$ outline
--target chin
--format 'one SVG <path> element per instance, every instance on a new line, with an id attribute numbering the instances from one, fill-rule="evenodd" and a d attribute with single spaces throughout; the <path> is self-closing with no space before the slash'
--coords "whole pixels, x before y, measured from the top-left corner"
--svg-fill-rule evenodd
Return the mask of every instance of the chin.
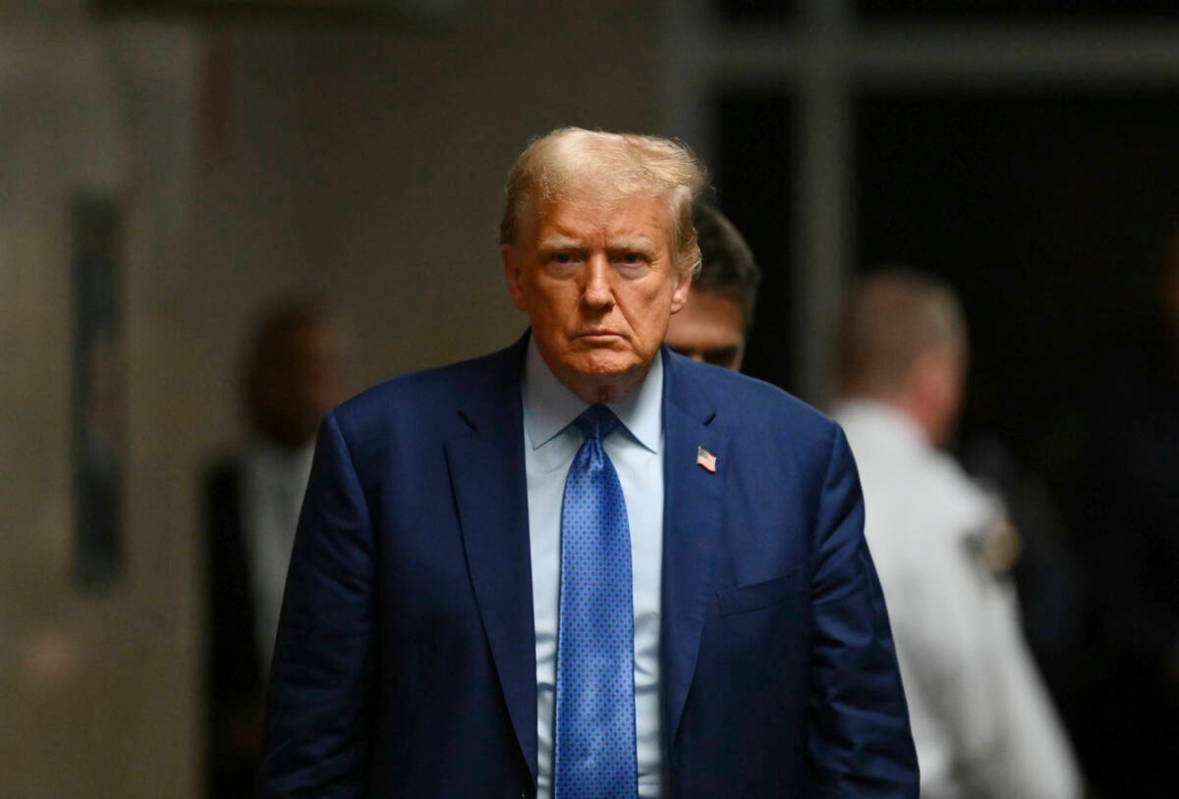
<path id="1" fill-rule="evenodd" d="M 568 367 L 579 374 L 589 377 L 609 378 L 624 375 L 642 365 L 643 361 L 635 352 L 608 349 L 602 349 L 579 353 L 567 361 Z"/>

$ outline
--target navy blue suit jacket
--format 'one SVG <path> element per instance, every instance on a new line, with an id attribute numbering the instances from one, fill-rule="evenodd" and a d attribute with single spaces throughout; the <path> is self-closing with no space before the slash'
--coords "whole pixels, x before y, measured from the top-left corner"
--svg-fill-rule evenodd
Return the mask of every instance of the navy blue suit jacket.
<path id="1" fill-rule="evenodd" d="M 525 797 L 534 795 L 537 765 L 536 673 L 520 382 L 527 336 L 514 346 L 486 357 L 389 381 L 349 401 L 325 417 L 294 548 L 272 671 L 261 797 Z M 661 642 L 665 797 L 916 797 L 916 760 L 881 591 L 863 536 L 863 505 L 854 462 L 841 430 L 831 421 L 772 386 L 687 360 L 664 349 L 665 505 Z M 715 474 L 696 464 L 698 445 L 718 456 Z"/>

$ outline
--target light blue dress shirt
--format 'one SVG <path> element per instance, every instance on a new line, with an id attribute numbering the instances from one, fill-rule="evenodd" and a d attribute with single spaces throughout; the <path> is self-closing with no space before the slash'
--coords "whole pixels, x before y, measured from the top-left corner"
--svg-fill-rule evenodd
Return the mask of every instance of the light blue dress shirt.
<path id="1" fill-rule="evenodd" d="M 664 443 L 662 413 L 663 368 L 661 355 L 657 354 L 642 384 L 619 401 L 607 404 L 623 424 L 603 445 L 618 474 L 627 508 L 632 550 L 636 732 L 639 794 L 644 799 L 659 796 L 662 763 L 659 688 L 660 602 L 664 487 L 662 451 Z M 571 424 L 588 406 L 554 377 L 537 350 L 534 340 L 529 343 L 522 388 L 537 674 L 538 764 L 538 799 L 549 799 L 552 795 L 553 732 L 558 620 L 561 510 L 567 472 L 582 442 L 582 434 Z"/>

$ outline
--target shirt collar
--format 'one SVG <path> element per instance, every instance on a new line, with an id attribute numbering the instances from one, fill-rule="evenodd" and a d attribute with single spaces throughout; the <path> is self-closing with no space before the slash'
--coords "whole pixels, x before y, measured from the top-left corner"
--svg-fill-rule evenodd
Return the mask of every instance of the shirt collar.
<path id="1" fill-rule="evenodd" d="M 522 389 L 525 426 L 531 447 L 535 450 L 545 445 L 565 429 L 589 406 L 557 380 L 540 355 L 533 338 L 529 340 Z M 663 368 L 661 352 L 656 354 L 641 385 L 619 400 L 605 404 L 618 416 L 623 426 L 633 439 L 650 452 L 658 454 L 662 436 L 662 406 Z"/>
<path id="2" fill-rule="evenodd" d="M 832 415 L 842 423 L 853 424 L 868 424 L 879 433 L 890 437 L 896 446 L 921 447 L 930 446 L 927 438 L 919 426 L 907 415 L 892 405 L 871 399 L 856 398 L 840 401 L 832 411 Z"/>
<path id="3" fill-rule="evenodd" d="M 258 433 L 251 439 L 246 448 L 247 459 L 255 469 L 270 475 L 287 476 L 309 473 L 314 453 L 315 440 L 314 436 L 305 444 L 293 449 L 276 444 Z"/>

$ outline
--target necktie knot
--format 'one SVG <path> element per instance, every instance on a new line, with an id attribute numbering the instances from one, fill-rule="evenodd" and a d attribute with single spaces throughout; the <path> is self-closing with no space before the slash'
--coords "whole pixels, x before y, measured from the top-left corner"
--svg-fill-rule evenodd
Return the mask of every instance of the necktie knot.
<path id="1" fill-rule="evenodd" d="M 617 429 L 622 423 L 617 417 L 605 404 L 595 404 L 587 409 L 574 420 L 574 424 L 583 434 L 587 440 L 596 439 L 600 441 L 604 439 Z"/>

